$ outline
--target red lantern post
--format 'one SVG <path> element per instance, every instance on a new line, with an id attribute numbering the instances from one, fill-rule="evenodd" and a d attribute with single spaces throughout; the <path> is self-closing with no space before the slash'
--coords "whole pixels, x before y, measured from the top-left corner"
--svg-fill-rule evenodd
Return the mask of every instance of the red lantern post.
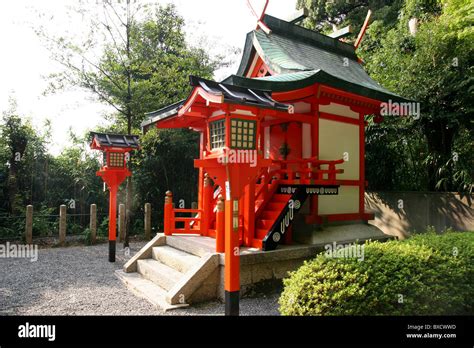
<path id="1" fill-rule="evenodd" d="M 110 134 L 91 132 L 92 141 L 90 145 L 91 149 L 97 149 L 104 153 L 104 164 L 96 174 L 102 178 L 109 188 L 109 262 L 115 262 L 116 246 L 116 224 L 117 192 L 120 185 L 131 173 L 126 166 L 131 151 L 139 148 L 138 140 L 138 136 L 132 135 L 124 135 Z"/>

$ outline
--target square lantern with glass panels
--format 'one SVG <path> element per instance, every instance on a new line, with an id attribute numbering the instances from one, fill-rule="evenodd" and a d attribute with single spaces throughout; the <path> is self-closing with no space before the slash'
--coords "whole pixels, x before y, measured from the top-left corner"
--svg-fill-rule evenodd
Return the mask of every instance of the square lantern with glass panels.
<path id="1" fill-rule="evenodd" d="M 226 137 L 225 134 L 225 119 L 220 120 L 209 123 L 210 138 L 210 143 L 211 149 L 221 148 L 225 146 Z"/>
<path id="2" fill-rule="evenodd" d="M 231 148 L 240 149 L 255 149 L 256 145 L 256 121 L 240 119 L 232 119 L 230 128 L 231 136 L 230 135 L 231 145 L 230 143 Z"/>
<path id="3" fill-rule="evenodd" d="M 108 166 L 113 167 L 124 167 L 124 153 L 118 152 L 108 152 L 109 157 Z"/>

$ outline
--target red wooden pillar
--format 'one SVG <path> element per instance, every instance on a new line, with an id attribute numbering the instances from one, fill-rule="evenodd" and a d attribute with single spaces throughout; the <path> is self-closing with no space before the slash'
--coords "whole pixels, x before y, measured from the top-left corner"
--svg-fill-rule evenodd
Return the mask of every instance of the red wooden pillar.
<path id="1" fill-rule="evenodd" d="M 244 236 L 243 241 L 245 246 L 251 246 L 254 238 L 255 230 L 255 181 L 251 181 L 245 188 L 244 203 Z"/>
<path id="2" fill-rule="evenodd" d="M 172 235 L 172 231 L 174 227 L 174 222 L 173 201 L 173 196 L 171 191 L 167 191 L 166 193 L 164 207 L 164 234 L 167 235 Z"/>
<path id="3" fill-rule="evenodd" d="M 240 262 L 239 239 L 239 219 L 238 215 L 239 211 L 239 200 L 227 196 L 225 203 L 225 314 L 234 316 L 239 315 L 240 276 Z"/>
<path id="4" fill-rule="evenodd" d="M 225 204 L 223 196 L 219 195 L 217 204 L 216 219 L 216 252 L 221 253 L 225 252 Z"/>
<path id="5" fill-rule="evenodd" d="M 116 198 L 118 189 L 117 185 L 110 185 L 109 188 L 109 262 L 115 262 L 116 248 L 116 202 L 117 202 Z"/>
<path id="6" fill-rule="evenodd" d="M 199 170 L 198 185 L 198 209 L 202 210 L 203 208 L 203 195 L 204 173 L 204 168 L 200 166 Z M 206 150 L 206 146 L 207 132 L 203 130 L 200 134 L 200 149 L 199 158 L 203 160 L 204 154 Z M 200 227 L 201 225 L 200 221 L 196 221 L 195 223 Z"/>
<path id="7" fill-rule="evenodd" d="M 213 187 L 212 182 L 207 172 L 204 177 L 203 192 L 203 201 L 202 206 L 203 204 L 201 215 L 201 228 L 200 226 L 201 235 L 206 236 L 208 235 L 209 228 L 211 215 L 213 212 L 212 202 L 213 194 Z"/>

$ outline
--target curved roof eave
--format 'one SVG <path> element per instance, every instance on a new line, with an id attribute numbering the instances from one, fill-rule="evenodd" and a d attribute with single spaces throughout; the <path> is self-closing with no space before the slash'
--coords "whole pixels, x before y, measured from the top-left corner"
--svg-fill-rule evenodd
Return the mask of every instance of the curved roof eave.
<path id="1" fill-rule="evenodd" d="M 300 73 L 291 74 L 295 79 L 280 80 L 276 80 L 269 78 L 247 78 L 235 75 L 229 76 L 224 82 L 242 87 L 269 90 L 273 92 L 285 92 L 304 88 L 312 85 L 318 83 L 365 97 L 385 102 L 390 100 L 398 102 L 412 102 L 412 101 L 395 94 L 388 92 L 383 92 L 375 90 L 349 82 L 333 76 L 321 70 L 316 70 L 311 72 L 307 71 Z M 279 75 L 280 79 L 284 78 L 284 75 Z M 296 78 L 299 76 L 304 76 L 301 78 Z"/>
<path id="2" fill-rule="evenodd" d="M 173 116 L 177 115 L 177 113 L 180 108 L 184 103 L 187 99 L 183 99 L 175 103 L 169 105 L 163 108 L 144 114 L 149 117 L 140 124 L 141 128 L 143 128 L 155 123 L 159 121 L 160 120 Z"/>
<path id="3" fill-rule="evenodd" d="M 253 44 L 253 31 L 247 33 L 243 52 L 239 67 L 237 71 L 237 75 L 243 76 L 246 72 L 249 62 L 252 56 Z"/>

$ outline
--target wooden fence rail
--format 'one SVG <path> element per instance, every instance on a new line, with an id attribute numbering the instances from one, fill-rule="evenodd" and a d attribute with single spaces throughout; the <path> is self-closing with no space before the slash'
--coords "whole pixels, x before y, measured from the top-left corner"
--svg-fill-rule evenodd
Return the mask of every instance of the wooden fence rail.
<path id="1" fill-rule="evenodd" d="M 28 205 L 26 209 L 24 238 L 27 244 L 32 244 L 33 240 L 33 226 L 34 222 L 33 218 L 44 217 L 54 217 L 59 218 L 58 231 L 58 241 L 59 245 L 65 245 L 67 232 L 67 205 L 61 205 L 59 211 L 59 215 L 48 215 L 34 214 L 33 205 Z M 97 239 L 97 204 L 90 204 L 90 219 L 89 223 L 90 235 L 91 244 L 95 244 Z M 152 207 L 150 203 L 146 203 L 144 207 L 144 233 L 147 240 L 151 240 L 152 226 L 151 216 L 152 212 Z M 124 241 L 126 227 L 125 218 L 125 204 L 119 204 L 119 213 L 118 236 L 119 241 Z"/>

